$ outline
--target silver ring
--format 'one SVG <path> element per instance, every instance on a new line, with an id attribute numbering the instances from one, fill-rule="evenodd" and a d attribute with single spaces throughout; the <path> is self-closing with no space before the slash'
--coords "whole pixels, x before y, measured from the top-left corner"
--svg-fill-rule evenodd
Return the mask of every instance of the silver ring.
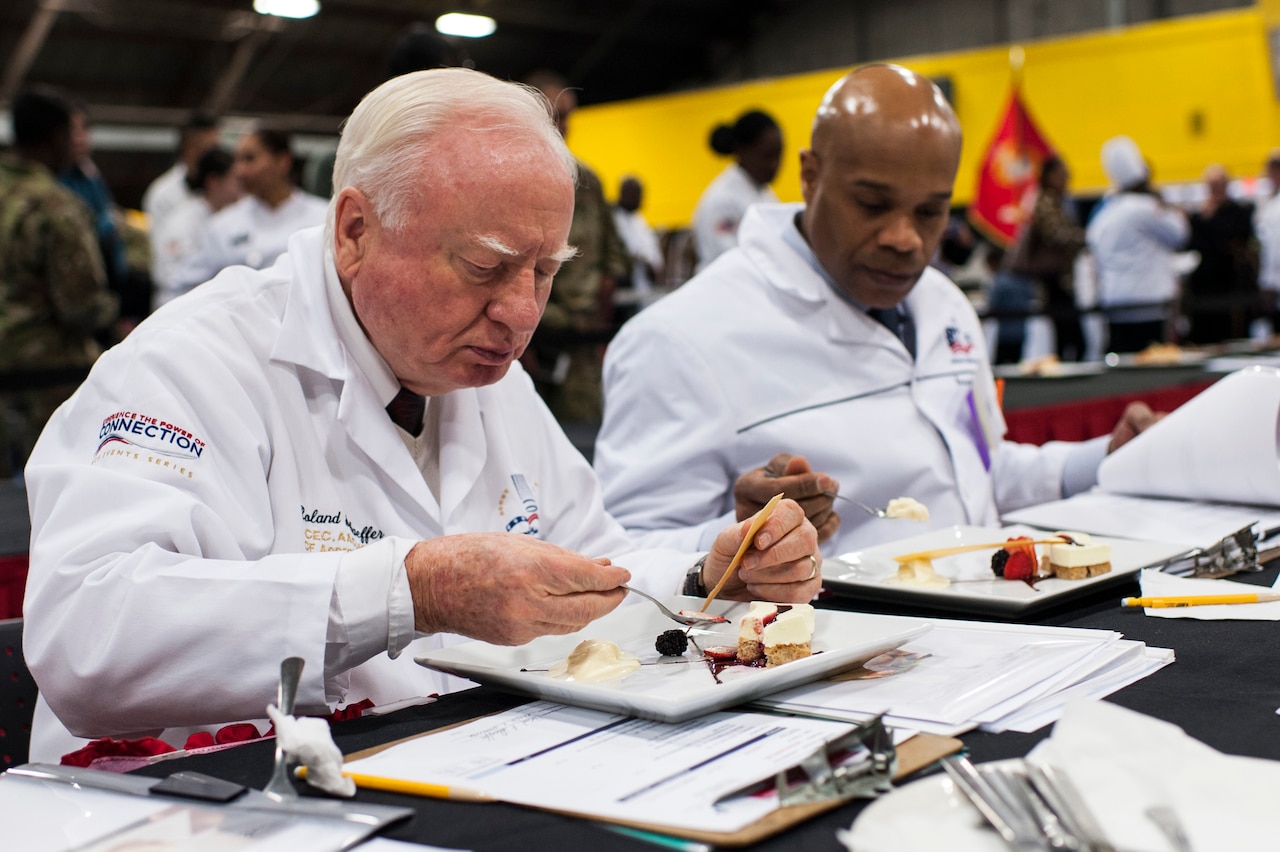
<path id="1" fill-rule="evenodd" d="M 815 555 L 811 554 L 808 556 L 812 564 L 812 570 L 810 575 L 806 578 L 806 582 L 817 576 L 818 568 L 818 561 Z"/>

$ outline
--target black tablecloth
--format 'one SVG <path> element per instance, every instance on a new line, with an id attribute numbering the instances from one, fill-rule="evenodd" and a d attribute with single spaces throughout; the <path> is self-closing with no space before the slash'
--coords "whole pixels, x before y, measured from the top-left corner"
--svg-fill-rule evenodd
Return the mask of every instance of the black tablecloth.
<path id="1" fill-rule="evenodd" d="M 1119 597 L 1137 593 L 1137 580 L 1129 580 L 1024 620 L 1030 623 L 1115 630 L 1150 646 L 1175 649 L 1177 662 L 1106 699 L 1120 705 L 1176 724 L 1204 743 L 1226 753 L 1280 759 L 1280 669 L 1272 656 L 1280 645 L 1280 625 L 1267 621 L 1207 621 L 1157 618 L 1119 607 Z M 360 790 L 358 799 L 415 808 L 415 818 L 387 829 L 385 836 L 432 845 L 479 850 L 551 850 L 582 849 L 653 850 L 655 846 L 614 833 L 596 824 L 512 805 L 460 803 Z M 383 717 L 368 717 L 335 724 L 334 739 L 345 754 L 517 705 L 527 700 L 482 687 L 446 696 L 433 704 L 411 708 Z M 160 763 L 138 772 L 161 777 L 180 769 L 199 771 L 261 789 L 271 775 L 273 744 L 257 743 L 213 754 Z M 834 833 L 849 826 L 866 802 L 852 802 L 751 847 L 760 850 L 843 850 Z M 1033 734 L 972 732 L 962 738 L 975 762 L 1022 756 L 1051 732 L 1047 727 Z M 875 608 L 842 598 L 827 598 L 820 605 L 848 609 L 937 616 L 941 613 L 892 607 Z M 1265 571 L 1235 578 L 1270 586 L 1278 572 L 1274 564 Z"/>

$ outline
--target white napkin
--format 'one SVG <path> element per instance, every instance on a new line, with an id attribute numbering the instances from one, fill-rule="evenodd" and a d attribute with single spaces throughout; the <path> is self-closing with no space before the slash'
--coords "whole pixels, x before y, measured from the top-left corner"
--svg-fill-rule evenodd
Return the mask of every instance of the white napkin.
<path id="1" fill-rule="evenodd" d="M 1274 850 L 1277 846 L 1275 815 L 1275 790 L 1280 788 L 1280 762 L 1222 754 L 1189 736 L 1176 726 L 1105 702 L 1070 703 L 1049 738 L 1038 745 L 1027 759 L 1047 763 L 1068 774 L 1113 846 L 1128 850 L 1171 850 L 1171 843 L 1144 812 L 1149 806 L 1170 806 L 1180 821 L 1194 850 Z"/>
<path id="2" fill-rule="evenodd" d="M 283 714 L 275 705 L 267 705 L 267 713 L 275 727 L 277 742 L 289 758 L 307 767 L 306 783 L 334 796 L 351 797 L 355 795 L 356 785 L 352 779 L 342 774 L 343 759 L 341 752 L 333 741 L 329 723 L 324 719 L 312 717 L 299 718 Z"/>
<path id="3" fill-rule="evenodd" d="M 1216 595 L 1270 591 L 1264 587 L 1221 579 L 1205 579 L 1177 577 L 1154 569 L 1144 569 L 1140 575 L 1141 593 L 1144 597 Z M 1191 618 L 1203 620 L 1280 620 L 1280 601 L 1274 602 L 1246 604 L 1202 605 L 1183 607 L 1149 607 L 1144 610 L 1147 615 L 1164 618 Z"/>
<path id="4" fill-rule="evenodd" d="M 1280 414 L 1280 370 L 1270 367 L 1250 367 L 1226 376 L 1107 457 L 1099 467 L 1098 478 L 1101 490 L 1116 493 L 1272 506 L 1280 506 L 1280 462 L 1277 455 L 1277 425 Z"/>

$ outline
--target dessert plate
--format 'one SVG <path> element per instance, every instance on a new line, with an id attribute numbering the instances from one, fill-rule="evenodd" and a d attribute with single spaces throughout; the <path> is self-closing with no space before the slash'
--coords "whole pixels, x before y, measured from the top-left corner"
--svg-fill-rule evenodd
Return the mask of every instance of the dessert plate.
<path id="1" fill-rule="evenodd" d="M 672 628 L 672 623 L 653 607 L 641 600 L 637 605 L 625 605 L 577 633 L 564 636 L 544 636 L 522 646 L 509 647 L 473 642 L 434 650 L 415 659 L 420 665 L 485 684 L 553 701 L 664 722 L 679 722 L 799 686 L 856 666 L 922 635 L 930 625 L 922 619 L 816 609 L 812 656 L 771 668 L 729 666 L 715 675 L 691 644 L 684 657 L 660 657 L 653 645 L 659 634 Z M 641 669 L 616 681 L 580 682 L 551 678 L 546 670 L 563 659 L 585 639 L 609 639 L 641 660 Z M 690 637 L 701 647 L 737 644 L 737 621 L 749 608 L 745 602 L 715 601 L 708 610 L 730 619 L 727 623 L 690 628 Z M 672 610 L 699 608 L 702 598 L 676 597 L 667 602 Z"/>
<path id="2" fill-rule="evenodd" d="M 935 559 L 933 565 L 936 573 L 953 581 L 949 586 L 940 589 L 891 584 L 884 581 L 897 575 L 898 564 L 892 557 L 920 551 L 956 546 L 1003 542 L 1010 537 L 1023 535 L 1041 539 L 1047 533 L 1023 525 L 995 528 L 956 525 L 916 536 L 825 559 L 822 568 L 825 588 L 862 599 L 900 603 L 977 614 L 1020 614 L 1031 612 L 1130 578 L 1142 568 L 1161 564 L 1186 552 L 1186 545 L 1093 536 L 1092 541 L 1110 543 L 1112 550 L 1111 573 L 1079 580 L 1048 578 L 1037 581 L 1034 588 L 1024 582 L 1007 580 L 994 576 L 989 565 L 995 548 Z M 1036 552 L 1043 554 L 1047 548 L 1039 547 Z"/>

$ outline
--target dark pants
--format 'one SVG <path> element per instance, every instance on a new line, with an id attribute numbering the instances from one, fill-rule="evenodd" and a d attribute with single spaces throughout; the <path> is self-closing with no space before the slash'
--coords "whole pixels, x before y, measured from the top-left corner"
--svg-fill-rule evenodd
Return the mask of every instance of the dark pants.
<path id="1" fill-rule="evenodd" d="M 1083 358 L 1085 350 L 1085 341 L 1078 310 L 1076 306 L 1074 293 L 1063 286 L 1063 275 L 1042 275 L 1041 280 L 1043 284 L 1046 301 L 1045 311 L 1050 316 L 1055 330 L 1056 352 L 1060 361 L 1077 361 Z"/>
<path id="2" fill-rule="evenodd" d="M 1117 353 L 1133 353 L 1141 351 L 1153 343 L 1164 343 L 1165 324 L 1163 320 L 1137 322 L 1109 322 L 1109 337 L 1108 350 Z"/>

